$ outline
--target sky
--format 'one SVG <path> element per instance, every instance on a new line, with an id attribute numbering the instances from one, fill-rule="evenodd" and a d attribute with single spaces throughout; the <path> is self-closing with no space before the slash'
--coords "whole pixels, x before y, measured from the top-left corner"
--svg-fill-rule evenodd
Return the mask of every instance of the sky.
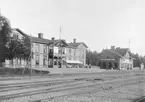
<path id="1" fill-rule="evenodd" d="M 38 33 L 43 33 L 45 38 L 50 39 L 54 37 L 58 39 L 60 34 L 62 39 L 64 39 L 68 42 L 72 42 L 74 37 L 79 42 L 84 42 L 88 46 L 90 50 L 99 52 L 106 48 L 110 48 L 110 46 L 114 46 L 118 47 L 127 48 L 130 46 L 131 52 L 136 53 L 140 55 L 145 55 L 145 0 L 0 0 L 0 7 L 2 15 L 6 17 L 10 20 L 12 28 L 18 28 L 27 34 L 34 36 L 38 36 Z M 60 33 L 60 25 L 61 26 L 61 35 Z M 130 45 L 129 43 L 130 40 Z"/>

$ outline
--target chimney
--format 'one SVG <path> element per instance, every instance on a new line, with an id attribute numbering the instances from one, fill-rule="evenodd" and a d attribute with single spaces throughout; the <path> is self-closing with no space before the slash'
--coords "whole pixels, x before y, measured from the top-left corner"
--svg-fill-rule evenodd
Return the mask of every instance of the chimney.
<path id="1" fill-rule="evenodd" d="M 120 49 L 120 47 L 116 47 L 116 49 Z"/>
<path id="2" fill-rule="evenodd" d="M 73 42 L 74 43 L 76 43 L 76 39 L 74 37 Z"/>
<path id="3" fill-rule="evenodd" d="M 111 46 L 111 50 L 115 50 L 115 46 Z"/>
<path id="4" fill-rule="evenodd" d="M 38 38 L 43 38 L 43 33 L 38 33 Z"/>
<path id="5" fill-rule="evenodd" d="M 65 41 L 67 40 L 63 39 L 64 42 L 67 42 Z"/>
<path id="6" fill-rule="evenodd" d="M 52 37 L 51 40 L 55 40 L 55 37 Z"/>

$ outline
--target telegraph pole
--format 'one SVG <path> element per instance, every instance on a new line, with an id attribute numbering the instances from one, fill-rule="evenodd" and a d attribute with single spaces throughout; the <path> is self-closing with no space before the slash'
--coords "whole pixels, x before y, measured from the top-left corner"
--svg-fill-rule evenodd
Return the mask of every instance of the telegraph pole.
<path id="1" fill-rule="evenodd" d="M 129 57 L 129 69 L 132 69 L 130 67 L 131 59 Z M 129 40 L 129 47 L 128 45 L 129 48 L 129 52 L 130 50 L 130 37 Z"/>
<path id="2" fill-rule="evenodd" d="M 31 65 L 32 61 L 31 58 L 32 60 L 32 44 L 31 33 L 30 35 L 30 64 L 31 76 L 32 74 L 32 63 Z"/>

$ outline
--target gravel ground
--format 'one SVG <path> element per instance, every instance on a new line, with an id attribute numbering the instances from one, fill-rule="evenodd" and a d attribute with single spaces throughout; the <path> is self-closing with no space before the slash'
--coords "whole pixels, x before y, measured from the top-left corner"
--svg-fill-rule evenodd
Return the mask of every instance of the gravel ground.
<path id="1" fill-rule="evenodd" d="M 143 96 L 145 96 L 145 83 L 138 83 L 140 84 L 129 85 L 124 87 L 116 88 L 118 89 L 107 90 L 99 92 L 96 92 L 83 94 L 77 95 L 79 94 L 74 95 L 61 97 L 47 100 L 41 102 L 133 102 L 134 100 Z"/>

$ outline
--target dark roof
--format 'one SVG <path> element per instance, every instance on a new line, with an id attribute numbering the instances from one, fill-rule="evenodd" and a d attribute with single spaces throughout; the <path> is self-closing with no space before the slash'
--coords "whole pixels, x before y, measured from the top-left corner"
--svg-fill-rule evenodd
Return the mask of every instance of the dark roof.
<path id="1" fill-rule="evenodd" d="M 122 56 L 120 56 L 109 50 L 103 50 L 100 55 L 100 58 L 103 59 L 117 59 L 121 57 Z"/>
<path id="2" fill-rule="evenodd" d="M 110 49 L 106 49 L 101 52 L 100 57 L 100 58 L 104 58 L 104 59 L 108 58 L 113 59 L 117 59 L 123 57 L 124 57 L 124 56 L 127 52 L 129 49 L 127 48 L 117 48 L 114 50 Z"/>
<path id="3" fill-rule="evenodd" d="M 77 47 L 81 44 L 83 44 L 87 49 L 88 47 L 85 43 L 81 42 L 77 42 L 75 43 L 68 43 L 69 46 L 73 47 Z"/>
<path id="4" fill-rule="evenodd" d="M 51 44 L 55 45 L 60 42 L 62 42 L 65 47 L 69 46 L 66 42 L 65 40 L 59 39 L 57 40 L 51 40 L 50 43 Z"/>
<path id="5" fill-rule="evenodd" d="M 29 35 L 29 39 L 30 38 L 32 42 L 44 44 L 49 44 L 51 41 L 52 40 L 46 39 L 35 37 L 30 37 Z"/>
<path id="6" fill-rule="evenodd" d="M 52 40 L 46 39 L 35 37 L 29 36 L 29 35 L 25 33 L 21 30 L 18 28 L 14 28 L 11 30 L 15 30 L 24 36 L 30 37 L 29 38 L 32 42 L 45 44 L 49 44 L 51 41 Z"/>
<path id="7" fill-rule="evenodd" d="M 12 28 L 12 30 L 15 30 L 24 36 L 27 36 L 27 34 L 26 34 L 21 30 L 18 28 Z"/>
<path id="8" fill-rule="evenodd" d="M 129 49 L 127 48 L 117 48 L 116 47 L 115 52 L 121 55 L 122 56 L 124 56 L 127 52 Z"/>

